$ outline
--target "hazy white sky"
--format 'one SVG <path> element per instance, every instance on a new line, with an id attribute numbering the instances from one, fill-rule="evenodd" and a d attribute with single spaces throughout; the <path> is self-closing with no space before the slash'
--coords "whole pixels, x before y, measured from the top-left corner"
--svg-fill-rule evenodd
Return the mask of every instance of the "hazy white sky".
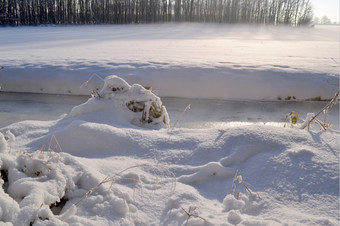
<path id="1" fill-rule="evenodd" d="M 311 0 L 311 1 L 314 6 L 314 10 L 315 16 L 320 18 L 320 19 L 325 15 L 329 17 L 332 21 L 339 21 L 339 0 Z"/>

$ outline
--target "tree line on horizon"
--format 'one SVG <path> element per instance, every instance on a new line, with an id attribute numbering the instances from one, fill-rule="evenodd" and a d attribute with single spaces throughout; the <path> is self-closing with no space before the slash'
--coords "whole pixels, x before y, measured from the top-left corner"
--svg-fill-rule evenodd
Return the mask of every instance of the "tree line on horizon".
<path id="1" fill-rule="evenodd" d="M 245 23 L 268 24 L 282 24 L 295 26 L 306 25 L 310 24 L 313 19 L 313 7 L 310 0 L 0 0 L 0 25 L 30 25 L 53 24 L 125 24 L 183 22 L 222 23 Z"/>

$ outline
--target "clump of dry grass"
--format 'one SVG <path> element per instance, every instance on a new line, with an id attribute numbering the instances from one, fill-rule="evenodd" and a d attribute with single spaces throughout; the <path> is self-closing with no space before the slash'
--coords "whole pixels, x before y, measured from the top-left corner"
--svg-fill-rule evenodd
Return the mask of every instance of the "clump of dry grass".
<path id="1" fill-rule="evenodd" d="M 305 119 L 303 120 L 299 120 L 299 115 L 297 112 L 293 111 L 286 115 L 286 119 L 289 123 L 291 128 L 295 125 L 297 125 L 298 121 L 302 122 L 301 126 L 298 128 L 303 129 L 307 128 L 307 130 L 309 130 L 311 126 L 312 122 L 313 123 L 319 126 L 320 126 L 321 129 L 326 130 L 332 126 L 330 123 L 327 123 L 327 117 L 329 109 L 331 108 L 338 102 L 340 94 L 340 91 L 338 91 L 325 107 L 322 108 L 317 114 L 313 113 L 308 113 Z M 323 121 L 317 118 L 322 112 L 324 116 Z M 283 126 L 286 127 L 286 125 Z"/>
<path id="2" fill-rule="evenodd" d="M 252 185 L 244 181 L 241 175 L 239 170 L 237 170 L 234 177 L 232 185 L 232 193 L 236 199 L 239 199 L 240 192 L 237 191 L 237 184 L 242 184 L 249 194 L 249 195 L 253 195 L 253 193 L 251 189 L 248 187 L 252 186 Z M 260 198 L 260 197 L 257 193 L 257 197 Z"/>
<path id="3" fill-rule="evenodd" d="M 338 91 L 329 103 L 316 114 L 308 114 L 306 119 L 305 121 L 300 128 L 303 129 L 307 128 L 308 131 L 310 128 L 311 123 L 313 122 L 320 126 L 323 130 L 327 130 L 330 126 L 330 124 L 326 122 L 328 112 L 331 107 L 334 106 L 339 99 L 340 91 Z M 324 115 L 324 120 L 322 121 L 317 118 L 322 112 Z"/>

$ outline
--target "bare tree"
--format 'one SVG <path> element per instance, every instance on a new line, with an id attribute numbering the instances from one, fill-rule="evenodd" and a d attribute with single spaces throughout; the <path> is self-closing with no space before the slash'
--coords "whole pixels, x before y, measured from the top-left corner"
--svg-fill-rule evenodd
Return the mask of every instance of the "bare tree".
<path id="1" fill-rule="evenodd" d="M 27 25 L 50 24 L 83 24 L 112 23 L 116 24 L 129 23 L 143 23 L 166 22 L 174 21 L 179 22 L 204 22 L 227 23 L 253 23 L 276 24 L 283 24 L 296 26 L 309 24 L 313 18 L 313 10 L 310 0 L 0 0 L 0 25 Z"/>

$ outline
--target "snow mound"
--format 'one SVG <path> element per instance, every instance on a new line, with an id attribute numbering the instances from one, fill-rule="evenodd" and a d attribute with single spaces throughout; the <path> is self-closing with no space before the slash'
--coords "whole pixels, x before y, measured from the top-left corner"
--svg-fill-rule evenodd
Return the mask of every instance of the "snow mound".
<path id="1" fill-rule="evenodd" d="M 0 154 L 0 167 L 1 171 L 0 186 L 0 223 L 7 223 L 11 225 L 68 225 L 72 224 L 81 225 L 110 225 L 115 222 L 121 225 L 139 225 L 140 220 L 135 220 L 133 216 L 138 214 L 143 215 L 145 210 L 151 206 L 160 208 L 164 205 L 155 200 L 167 200 L 174 190 L 175 182 L 174 176 L 164 168 L 156 165 L 142 164 L 126 168 L 119 173 L 113 174 L 100 181 L 103 175 L 97 171 L 83 165 L 67 153 L 58 153 L 51 150 L 45 152 L 43 148 L 30 154 L 17 151 L 11 154 Z M 156 217 L 160 217 L 161 213 L 155 212 L 152 220 Z M 147 219 L 150 215 L 142 217 Z"/>
<path id="2" fill-rule="evenodd" d="M 67 117 L 74 117 L 88 113 L 97 112 L 105 109 L 111 111 L 115 118 L 115 122 L 126 121 L 138 126 L 153 128 L 169 127 L 170 121 L 167 111 L 160 98 L 150 91 L 138 84 L 134 84 L 131 86 L 123 79 L 114 75 L 112 75 L 105 78 L 103 87 L 98 91 L 93 91 L 92 96 L 87 103 L 83 104 L 72 109 L 72 110 Z"/>
<path id="3" fill-rule="evenodd" d="M 0 154 L 0 168 L 1 172 L 0 187 L 0 221 L 15 225 L 70 225 L 186 225 L 279 225 L 336 225 L 338 218 L 339 185 L 338 164 L 338 146 L 339 134 L 329 131 L 317 132 L 260 125 L 201 129 L 171 129 L 150 130 L 132 126 L 123 129 L 106 123 L 112 119 L 98 117 L 97 112 L 93 112 L 49 122 L 28 121 L 14 124 L 8 127 L 15 136 L 15 148 L 10 153 L 8 145 L 9 138 L 4 138 L 7 145 L 6 151 Z M 250 193 L 240 184 L 237 189 L 238 195 L 236 199 L 232 192 L 233 179 L 236 171 L 240 171 L 238 182 L 245 180 L 254 192 Z M 49 149 L 40 148 L 50 142 Z"/>
<path id="4" fill-rule="evenodd" d="M 218 162 L 209 162 L 209 163 L 203 166 L 198 167 L 194 170 L 198 172 L 196 172 L 190 175 L 184 175 L 178 178 L 178 181 L 183 183 L 190 184 L 194 184 L 207 183 L 212 179 L 222 179 L 227 178 L 233 175 L 234 171 L 230 169 L 224 167 Z"/>

